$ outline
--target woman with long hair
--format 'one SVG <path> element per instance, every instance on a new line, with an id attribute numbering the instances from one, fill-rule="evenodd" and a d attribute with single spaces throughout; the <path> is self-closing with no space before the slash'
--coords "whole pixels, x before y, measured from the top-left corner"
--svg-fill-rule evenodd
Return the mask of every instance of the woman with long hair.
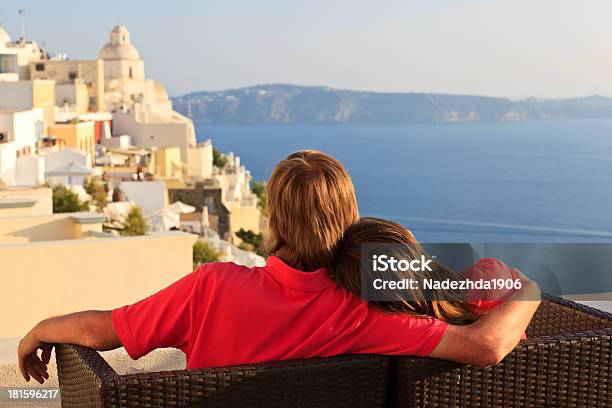
<path id="1" fill-rule="evenodd" d="M 425 317 L 432 317 L 456 325 L 467 325 L 473 323 L 484 313 L 501 305 L 518 291 L 511 288 L 501 288 L 493 290 L 466 290 L 437 287 L 425 289 L 422 284 L 426 280 L 433 282 L 458 282 L 481 279 L 490 281 L 494 280 L 513 281 L 519 280 L 528 281 L 518 270 L 512 269 L 498 260 L 490 258 L 483 258 L 467 269 L 458 273 L 432 258 L 415 238 L 411 231 L 402 225 L 389 220 L 371 217 L 364 217 L 348 229 L 339 245 L 330 270 L 330 276 L 342 287 L 356 296 L 367 298 L 368 288 L 363 285 L 371 286 L 376 279 L 399 282 L 404 281 L 413 281 L 421 284 L 411 288 L 400 290 L 387 290 L 375 299 L 367 299 L 372 306 L 386 313 L 401 313 Z M 387 268 L 383 271 L 376 271 L 364 262 L 363 254 L 368 245 L 375 250 L 391 253 L 397 258 L 409 262 L 429 259 L 429 267 L 416 270 L 409 268 Z"/>
<path id="2" fill-rule="evenodd" d="M 394 222 L 377 218 L 365 217 L 348 229 L 339 247 L 330 272 L 331 277 L 347 290 L 357 296 L 363 296 L 362 282 L 370 283 L 383 275 L 388 279 L 396 281 L 411 280 L 418 282 L 428 279 L 440 282 L 446 280 L 459 281 L 462 277 L 439 262 L 431 261 L 431 270 L 417 271 L 406 269 L 387 270 L 384 274 L 362 266 L 362 246 L 370 244 L 385 244 L 396 251 L 399 257 L 409 261 L 419 259 L 427 255 L 423 248 L 407 228 Z M 430 316 L 454 324 L 468 324 L 476 320 L 478 313 L 475 306 L 468 303 L 466 294 L 456 290 L 432 289 L 426 292 L 421 286 L 415 289 L 407 289 L 406 294 L 399 291 L 389 291 L 385 293 L 387 300 L 369 302 L 381 310 L 391 313 L 407 313 L 420 316 Z"/>

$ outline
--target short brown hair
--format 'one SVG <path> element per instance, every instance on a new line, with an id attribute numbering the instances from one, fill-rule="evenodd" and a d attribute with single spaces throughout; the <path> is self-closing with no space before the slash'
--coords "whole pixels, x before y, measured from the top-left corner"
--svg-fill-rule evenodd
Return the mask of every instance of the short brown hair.
<path id="1" fill-rule="evenodd" d="M 338 243 L 347 229 L 359 219 L 358 209 L 353 185 L 350 176 L 338 160 L 322 152 L 311 150 L 295 152 L 278 163 L 272 173 L 267 186 L 267 201 L 269 217 L 269 235 L 266 242 L 266 253 L 277 256 L 290 266 L 301 270 L 310 271 L 330 265 Z"/>

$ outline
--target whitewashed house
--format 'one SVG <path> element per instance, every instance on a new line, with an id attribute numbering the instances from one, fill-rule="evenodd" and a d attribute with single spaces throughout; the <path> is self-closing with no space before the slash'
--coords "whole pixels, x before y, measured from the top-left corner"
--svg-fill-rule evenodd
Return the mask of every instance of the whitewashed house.
<path id="1" fill-rule="evenodd" d="M 6 185 L 10 186 L 15 185 L 24 180 L 31 180 L 26 174 L 22 174 L 21 177 L 17 174 L 18 168 L 17 164 L 19 159 L 29 156 L 34 155 L 36 151 L 36 143 L 44 134 L 43 110 L 39 108 L 33 109 L 0 109 L 0 179 Z M 18 169 L 30 174 L 30 169 L 21 165 Z M 32 183 L 28 181 L 27 185 L 35 185 L 39 182 Z"/>
<path id="2" fill-rule="evenodd" d="M 52 185 L 60 184 L 67 185 L 82 185 L 86 177 L 85 175 L 76 176 L 62 175 L 49 175 L 48 173 L 54 174 L 53 173 L 66 168 L 72 165 L 76 165 L 91 169 L 91 160 L 90 155 L 82 151 L 75 149 L 63 149 L 59 150 L 54 150 L 49 152 L 46 157 L 46 179 Z"/>
<path id="3" fill-rule="evenodd" d="M 28 155 L 28 156 L 17 157 L 16 163 L 15 180 L 15 185 L 20 186 L 35 187 L 45 183 L 45 158 L 37 155 Z"/>
<path id="4" fill-rule="evenodd" d="M 168 199 L 166 187 L 164 181 L 122 181 L 119 185 L 119 189 L 123 192 L 125 199 L 134 203 L 141 208 L 145 216 L 152 216 L 158 211 L 165 208 L 168 204 Z"/>

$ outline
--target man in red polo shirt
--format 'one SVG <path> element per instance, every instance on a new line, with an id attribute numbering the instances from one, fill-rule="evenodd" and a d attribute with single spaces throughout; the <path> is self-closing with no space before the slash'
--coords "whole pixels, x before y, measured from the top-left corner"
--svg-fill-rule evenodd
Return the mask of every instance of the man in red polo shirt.
<path id="1" fill-rule="evenodd" d="M 160 292 L 135 304 L 112 311 L 113 326 L 122 344 L 132 358 L 138 358 L 159 347 L 178 347 L 187 354 L 187 368 L 206 367 L 352 353 L 368 353 L 428 355 L 438 343 L 447 327 L 446 323 L 438 320 L 405 316 L 384 315 L 368 307 L 368 303 L 340 289 L 329 277 L 325 268 L 309 272 L 299 271 L 287 265 L 279 258 L 271 255 L 263 268 L 249 268 L 230 263 L 213 263 L 207 264 Z"/>
<path id="2" fill-rule="evenodd" d="M 36 325 L 20 342 L 18 353 L 20 370 L 27 381 L 31 377 L 42 383 L 48 377 L 47 368 L 53 343 L 72 343 L 104 351 L 123 346 L 134 359 L 160 347 L 175 347 L 186 352 L 188 368 L 195 368 L 354 353 L 376 353 L 394 355 L 427 355 L 480 366 L 491 365 L 501 360 L 518 342 L 539 302 L 529 300 L 539 293 L 537 285 L 525 280 L 525 286 L 504 303 L 470 325 L 454 326 L 439 320 L 403 314 L 385 314 L 372 308 L 364 301 L 340 288 L 329 278 L 327 271 L 344 232 L 359 219 L 353 185 L 347 172 L 337 160 L 320 152 L 302 151 L 291 155 L 276 166 L 268 184 L 269 235 L 267 241 L 268 260 L 265 267 L 248 268 L 231 263 L 206 264 L 167 288 L 137 303 L 110 311 L 87 311 L 45 320 Z"/>

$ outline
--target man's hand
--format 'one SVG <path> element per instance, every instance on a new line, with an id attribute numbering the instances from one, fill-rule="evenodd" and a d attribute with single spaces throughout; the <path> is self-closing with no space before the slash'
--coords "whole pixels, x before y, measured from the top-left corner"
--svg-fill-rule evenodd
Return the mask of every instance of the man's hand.
<path id="1" fill-rule="evenodd" d="M 18 349 L 18 358 L 19 368 L 24 379 L 29 382 L 30 378 L 33 378 L 42 385 L 49 376 L 47 370 L 47 366 L 50 360 L 53 345 L 42 342 L 36 338 L 35 327 L 20 341 Z M 39 348 L 42 352 L 39 357 L 38 353 Z"/>
<path id="2" fill-rule="evenodd" d="M 101 351 L 111 350 L 122 346 L 113 326 L 110 311 L 84 311 L 44 320 L 37 324 L 20 342 L 18 349 L 18 360 L 21 373 L 25 380 L 29 381 L 30 377 L 42 384 L 48 378 L 47 365 L 50 360 L 53 344 L 65 343 L 79 345 Z"/>
<path id="3" fill-rule="evenodd" d="M 429 356 L 473 365 L 477 367 L 486 367 L 500 362 L 518 343 L 540 303 L 540 291 L 536 282 L 530 280 L 517 270 L 512 270 L 517 278 L 521 280 L 522 288 L 514 293 L 506 302 L 479 317 L 476 321 L 468 325 L 458 326 L 449 325 L 442 339 Z"/>

